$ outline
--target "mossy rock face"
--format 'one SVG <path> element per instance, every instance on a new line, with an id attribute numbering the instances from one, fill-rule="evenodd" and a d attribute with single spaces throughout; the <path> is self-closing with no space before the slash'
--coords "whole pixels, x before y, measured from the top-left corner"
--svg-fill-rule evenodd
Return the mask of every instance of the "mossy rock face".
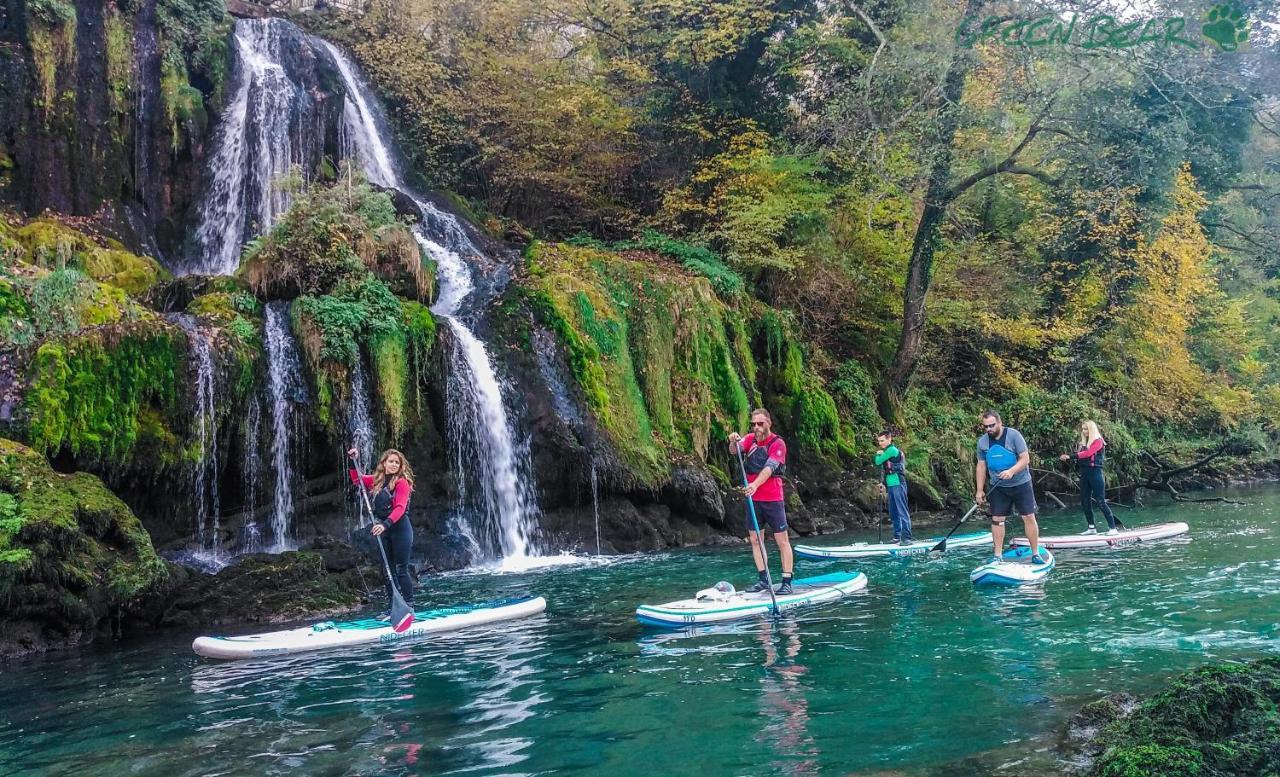
<path id="1" fill-rule="evenodd" d="M 324 557 L 316 552 L 295 551 L 274 555 L 263 554 L 246 557 L 215 575 L 194 573 L 179 588 L 168 593 L 159 624 L 167 626 L 203 627 L 232 623 L 287 621 L 312 616 L 324 616 L 352 611 L 362 604 L 362 572 L 356 569 L 338 573 L 328 571 Z M 378 577 L 369 573 L 370 584 L 377 585 Z"/>
<path id="2" fill-rule="evenodd" d="M 29 387 L 23 401 L 28 420 L 26 437 L 39 449 L 52 455 L 66 448 L 80 461 L 118 468 L 130 462 L 140 430 L 159 424 L 170 428 L 182 424 L 182 398 L 186 396 L 187 341 L 181 330 L 153 316 L 145 321 L 89 329 L 43 343 L 33 354 L 28 372 Z M 158 470 L 166 463 L 175 464 L 179 451 L 170 451 L 164 459 L 149 463 Z"/>
<path id="3" fill-rule="evenodd" d="M 1093 777 L 1191 777 L 1197 775 L 1220 777 L 1251 777 L 1280 774 L 1280 658 L 1267 658 L 1247 664 L 1204 667 L 1181 675 L 1165 690 L 1139 705 L 1131 714 L 1105 726 L 1095 742 L 1101 753 L 1088 773 Z"/>
<path id="4" fill-rule="evenodd" d="M 742 300 L 731 305 L 716 293 L 708 279 L 650 253 L 618 253 L 591 246 L 536 243 L 526 252 L 530 270 L 527 294 L 542 324 L 555 333 L 585 403 L 639 483 L 652 488 L 668 480 L 672 457 L 688 456 L 705 463 L 722 455 L 719 444 L 730 431 L 745 430 L 750 410 L 763 402 L 773 412 L 775 431 L 787 438 L 794 451 L 834 462 L 853 453 L 835 400 L 812 368 L 792 328 L 769 308 Z"/>
<path id="5" fill-rule="evenodd" d="M 22 254 L 15 260 L 52 270 L 73 268 L 81 271 L 94 280 L 118 288 L 131 297 L 141 297 L 159 282 L 171 279 L 170 273 L 151 257 L 136 255 L 124 250 L 116 240 L 94 238 L 54 219 L 43 218 L 33 220 L 13 230 L 12 238 L 22 249 Z"/>
<path id="6" fill-rule="evenodd" d="M 65 475 L 54 472 L 39 453 L 14 441 L 0 439 L 0 600 L 5 602 L 0 618 L 0 656 L 71 646 L 91 640 L 110 614 L 145 595 L 165 580 L 167 571 L 138 518 L 94 476 L 83 473 Z"/>

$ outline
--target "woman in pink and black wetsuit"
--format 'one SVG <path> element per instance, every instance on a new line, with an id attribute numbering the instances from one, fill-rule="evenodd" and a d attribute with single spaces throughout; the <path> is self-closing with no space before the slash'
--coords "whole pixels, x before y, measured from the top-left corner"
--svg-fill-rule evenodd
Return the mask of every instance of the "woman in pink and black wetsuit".
<path id="1" fill-rule="evenodd" d="M 1116 518 L 1106 500 L 1103 470 L 1106 444 L 1095 421 L 1087 420 L 1081 423 L 1079 440 L 1075 454 L 1062 454 L 1059 459 L 1065 462 L 1074 459 L 1077 465 L 1080 481 L 1081 502 L 1087 523 L 1087 528 L 1082 534 L 1088 535 L 1097 534 L 1092 507 L 1092 503 L 1096 499 L 1109 526 L 1107 535 L 1114 535 L 1118 533 Z"/>
<path id="2" fill-rule="evenodd" d="M 375 537 L 382 536 L 395 585 L 406 603 L 413 607 L 414 581 L 409 565 L 413 541 L 413 530 L 406 512 L 414 485 L 414 475 L 407 460 L 398 450 L 390 449 L 382 454 L 373 473 L 363 476 L 362 485 L 368 490 L 373 511 L 373 523 L 370 533 Z M 361 484 L 361 477 L 355 469 L 349 469 L 352 484 Z M 350 459 L 357 460 L 358 452 L 354 447 L 347 452 Z M 387 583 L 388 603 L 391 598 L 390 582 Z"/>

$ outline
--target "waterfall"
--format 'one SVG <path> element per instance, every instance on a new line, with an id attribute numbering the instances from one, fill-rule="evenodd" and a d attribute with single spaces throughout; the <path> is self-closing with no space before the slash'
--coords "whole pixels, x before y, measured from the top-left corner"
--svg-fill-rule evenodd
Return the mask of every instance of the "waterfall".
<path id="1" fill-rule="evenodd" d="M 593 509 L 596 545 L 596 555 L 601 555 L 601 545 L 599 519 L 598 485 L 597 470 L 594 457 L 591 462 L 590 479 Z"/>
<path id="2" fill-rule="evenodd" d="M 219 473 L 218 468 L 217 426 L 215 396 L 216 378 L 209 333 L 199 328 L 194 317 L 186 314 L 174 314 L 168 317 L 186 332 L 195 373 L 195 408 L 194 427 L 196 443 L 201 455 L 193 468 L 193 493 L 195 498 L 194 539 L 196 554 L 202 562 L 215 567 L 221 566 L 220 520 L 221 508 L 218 486 Z"/>
<path id="3" fill-rule="evenodd" d="M 257 523 L 255 512 L 257 503 L 261 465 L 260 443 L 261 427 L 261 399 L 255 395 L 249 402 L 245 423 L 244 440 L 244 454 L 241 459 L 241 472 L 244 485 L 244 498 L 245 512 L 248 518 L 241 530 L 240 551 L 246 553 L 256 553 L 262 551 L 261 538 L 261 530 Z"/>
<path id="4" fill-rule="evenodd" d="M 348 442 L 358 450 L 358 458 L 362 471 L 371 472 L 374 466 L 374 436 L 372 426 L 369 396 L 366 377 L 361 359 L 357 356 L 351 375 L 352 387 L 352 394 L 348 409 L 347 422 Z M 362 502 L 358 501 L 355 522 L 352 528 L 359 528 L 365 520 Z"/>
<path id="5" fill-rule="evenodd" d="M 369 92 L 346 57 L 328 41 L 319 41 L 331 56 L 346 86 L 342 136 L 344 149 L 356 157 L 368 180 L 377 185 L 398 190 L 414 201 L 422 219 L 415 227 L 415 238 L 436 263 L 440 294 L 431 312 L 446 321 L 455 338 L 447 390 L 448 415 L 460 472 L 472 473 L 478 486 L 480 525 L 471 527 L 485 553 L 507 559 L 517 559 L 537 553 L 532 541 L 536 529 L 534 501 L 523 486 L 530 481 L 524 472 L 525 458 L 519 455 L 503 400 L 501 386 L 484 345 L 456 313 L 473 288 L 470 271 L 463 257 L 482 254 L 455 218 L 414 193 L 402 179 L 367 96 Z M 466 488 L 459 489 L 465 500 Z"/>
<path id="6" fill-rule="evenodd" d="M 271 425 L 271 465 L 274 475 L 274 507 L 271 520 L 273 542 L 271 549 L 276 552 L 291 549 L 293 545 L 291 528 L 294 509 L 294 491 L 301 486 L 301 478 L 295 471 L 293 448 L 296 428 L 299 422 L 296 406 L 306 400 L 301 364 L 289 325 L 288 302 L 277 301 L 267 304 L 264 323 L 266 352 L 268 359 L 268 395 Z"/>
<path id="7" fill-rule="evenodd" d="M 370 400 L 365 373 L 361 360 L 357 358 L 351 374 L 352 386 L 352 393 L 347 416 L 347 429 L 349 440 L 358 451 L 362 466 L 371 469 L 374 455 L 374 437 L 370 407 Z"/>
<path id="8" fill-rule="evenodd" d="M 230 274 L 238 267 L 243 243 L 267 230 L 288 207 L 292 197 L 276 183 L 304 158 L 292 140 L 295 136 L 307 142 L 298 118 L 307 115 L 310 102 L 307 92 L 291 80 L 282 63 L 288 47 L 297 44 L 297 29 L 279 19 L 241 19 L 236 21 L 232 39 L 235 56 L 229 87 L 231 96 L 216 131 L 208 164 L 206 189 L 197 207 L 197 224 L 188 246 L 186 266 L 178 271 L 205 274 Z"/>

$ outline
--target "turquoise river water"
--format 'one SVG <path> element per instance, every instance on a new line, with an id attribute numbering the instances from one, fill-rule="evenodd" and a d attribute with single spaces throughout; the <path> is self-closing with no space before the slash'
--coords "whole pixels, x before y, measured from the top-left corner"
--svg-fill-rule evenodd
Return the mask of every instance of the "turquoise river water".
<path id="1" fill-rule="evenodd" d="M 1181 670 L 1209 661 L 1238 660 L 1280 652 L 1280 489 L 1236 491 L 1246 505 L 1162 505 L 1118 512 L 1130 526 L 1179 519 L 1192 524 L 1190 537 L 1112 550 L 1058 551 L 1058 567 L 1043 585 L 1019 590 L 974 590 L 966 575 L 990 550 L 957 548 L 942 559 L 865 560 L 857 564 L 798 562 L 801 575 L 855 567 L 869 574 L 869 589 L 837 604 L 688 633 L 646 631 L 634 619 L 635 604 L 681 598 L 722 578 L 746 586 L 752 577 L 745 548 L 706 549 L 602 560 L 519 574 L 464 571 L 426 581 L 418 605 L 454 603 L 531 589 L 549 598 L 548 612 L 533 619 L 437 637 L 431 641 L 245 662 L 218 663 L 190 653 L 191 634 L 150 637 L 0 666 L 0 775 L 342 775 L 463 774 L 754 775 L 865 774 L 930 776 L 1057 771 L 1053 746 L 1064 719 L 1087 701 L 1116 690 L 1148 692 Z M 1082 522 L 1072 511 L 1044 517 L 1049 534 L 1079 531 Z M 865 534 L 818 538 L 820 545 L 868 538 Z"/>

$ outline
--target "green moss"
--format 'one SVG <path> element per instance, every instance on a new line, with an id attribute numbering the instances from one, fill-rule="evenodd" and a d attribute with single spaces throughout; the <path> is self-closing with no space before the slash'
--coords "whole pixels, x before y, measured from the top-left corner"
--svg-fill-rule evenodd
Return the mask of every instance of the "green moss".
<path id="1" fill-rule="evenodd" d="M 77 230 L 53 219 L 43 218 L 30 221 L 14 230 L 13 238 L 24 252 L 23 261 L 52 270 L 77 269 L 97 281 L 121 288 L 129 295 L 140 296 L 152 288 L 157 282 L 170 279 L 171 275 L 152 258 L 128 253 L 114 240 L 103 241 L 105 245 Z"/>
<path id="2" fill-rule="evenodd" d="M 0 346 L 13 347 L 22 347 L 30 344 L 35 336 L 34 325 L 29 321 L 30 311 L 28 303 L 15 282 L 0 275 Z"/>
<path id="3" fill-rule="evenodd" d="M 737 314 L 718 299 L 707 280 L 589 247 L 536 243 L 526 252 L 534 280 L 528 296 L 540 320 L 558 335 L 576 381 L 595 416 L 641 483 L 656 484 L 666 476 L 672 455 L 692 455 L 706 459 L 710 439 L 745 424 L 749 403 L 741 372 L 756 369 L 743 341 L 731 345 L 735 326 L 727 322 Z"/>
<path id="4" fill-rule="evenodd" d="M 410 375 L 410 367 L 408 361 L 408 347 L 404 332 L 391 330 L 376 333 L 370 338 L 369 347 L 376 389 L 380 406 L 387 421 L 392 438 L 398 441 L 404 433 L 407 417 L 408 383 Z"/>
<path id="5" fill-rule="evenodd" d="M 350 401 L 350 373 L 365 353 L 369 356 L 374 391 L 392 437 L 400 438 L 422 409 L 421 386 L 427 372 L 435 338 L 435 321 L 422 302 L 430 298 L 434 282 L 433 267 L 424 261 L 421 252 L 407 227 L 398 220 L 389 197 L 361 180 L 344 178 L 336 186 L 305 189 L 279 223 L 247 252 L 240 271 L 252 287 L 265 297 L 293 290 L 303 290 L 291 307 L 293 330 L 302 347 L 315 393 L 317 418 L 333 435 L 338 433 L 339 410 Z M 416 301 L 401 300 L 396 291 Z"/>
<path id="6" fill-rule="evenodd" d="M 87 631 L 91 633 L 112 608 L 122 606 L 158 585 L 167 575 L 165 564 L 155 553 L 142 523 L 97 478 L 86 474 L 62 475 L 52 472 L 42 457 L 30 448 L 0 438 L 0 599 L 6 603 L 1 621 L 34 621 L 58 632 Z"/>
<path id="7" fill-rule="evenodd" d="M 176 417 L 185 388 L 186 341 L 181 331 L 156 319 L 122 327 L 93 329 L 43 344 L 37 351 L 29 372 L 30 387 L 24 400 L 30 414 L 30 439 L 34 447 L 52 455 L 64 447 L 83 460 L 118 466 L 130 458 L 144 408 L 151 406 L 170 419 Z"/>
<path id="8" fill-rule="evenodd" d="M 133 55 L 132 48 L 133 33 L 131 25 L 116 7 L 108 5 L 106 9 L 105 22 L 105 52 L 108 87 L 112 111 L 119 117 L 126 116 L 129 110 L 132 76 Z"/>
<path id="9" fill-rule="evenodd" d="M 196 129 L 205 123 L 203 94 L 189 83 L 189 79 L 185 68 L 169 59 L 163 60 L 159 93 L 165 122 L 169 132 L 171 150 L 176 154 L 182 147 L 186 136 L 195 134 Z"/>
<path id="10" fill-rule="evenodd" d="M 76 25 L 76 11 L 74 5 L 63 0 L 28 0 L 27 6 L 28 18 L 27 32 L 31 63 L 37 85 L 37 103 L 47 119 L 56 107 L 58 76 L 60 70 L 70 71 L 76 59 L 75 33 Z"/>
<path id="11" fill-rule="evenodd" d="M 402 301 L 403 317 L 409 369 L 408 383 L 412 402 L 412 410 L 414 418 L 422 418 L 425 409 L 424 402 L 425 392 L 437 335 L 437 325 L 434 317 L 426 306 L 412 301 Z"/>
<path id="12" fill-rule="evenodd" d="M 126 251 L 107 248 L 97 248 L 86 253 L 83 262 L 85 272 L 96 280 L 119 288 L 131 296 L 140 296 L 151 289 L 157 282 L 171 279 L 171 274 L 152 258 L 133 254 Z"/>
<path id="13" fill-rule="evenodd" d="M 1280 658 L 1267 658 L 1247 664 L 1206 667 L 1183 674 L 1166 689 L 1140 705 L 1132 714 L 1108 725 L 1100 732 L 1098 743 L 1106 747 L 1090 772 L 1091 777 L 1181 777 L 1185 775 L 1261 775 L 1275 772 L 1275 754 L 1280 751 Z"/>

